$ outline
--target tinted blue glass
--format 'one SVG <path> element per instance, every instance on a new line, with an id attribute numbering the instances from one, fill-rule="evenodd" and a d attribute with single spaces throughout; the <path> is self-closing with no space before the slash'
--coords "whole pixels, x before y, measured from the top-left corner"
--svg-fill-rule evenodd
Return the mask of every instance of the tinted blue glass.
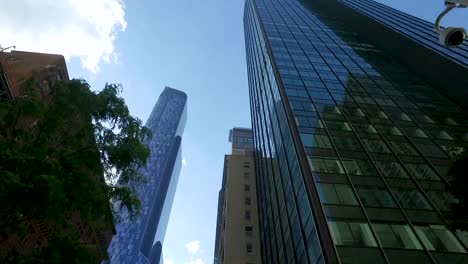
<path id="1" fill-rule="evenodd" d="M 339 19 L 306 9 L 298 0 L 251 0 L 246 2 L 244 19 L 252 119 L 257 167 L 260 225 L 263 263 L 274 263 L 285 254 L 289 263 L 314 263 L 319 259 L 331 260 L 323 251 L 326 247 L 323 232 L 330 232 L 329 228 L 321 226 L 320 221 L 339 222 L 346 226 L 356 227 L 356 232 L 348 232 L 350 238 L 340 237 L 341 241 L 366 241 L 366 243 L 337 243 L 335 237 L 336 254 L 346 263 L 362 263 L 361 252 L 372 252 L 372 263 L 384 263 L 389 255 L 382 246 L 382 241 L 370 243 L 374 238 L 383 240 L 372 224 L 393 220 L 412 229 L 407 233 L 416 234 L 413 225 L 424 223 L 428 225 L 442 223 L 443 215 L 437 208 L 444 208 L 449 197 L 438 199 L 434 191 L 441 192 L 446 183 L 437 170 L 448 165 L 447 146 L 460 145 L 464 138 L 468 139 L 466 123 L 468 114 L 393 58 L 348 29 Z M 401 25 L 396 30 L 404 34 L 413 34 L 416 40 L 433 45 L 434 52 L 441 52 L 458 63 L 465 63 L 462 59 L 464 50 L 453 52 L 434 44 L 437 40 L 428 23 L 397 11 L 366 0 L 338 0 L 347 4 L 354 3 L 362 13 L 380 7 L 372 14 L 382 18 L 386 26 Z M 317 186 L 321 186 L 322 208 L 328 219 L 312 210 L 319 199 L 311 200 Z M 427 255 L 407 254 L 408 260 L 413 256 L 418 256 L 422 263 L 433 256 L 427 251 Z M 405 236 L 408 241 L 422 244 L 423 236 Z M 356 224 L 356 215 L 361 215 L 367 222 L 361 226 Z M 364 250 L 341 250 L 342 246 L 360 247 Z M 303 158 L 308 158 L 310 168 L 304 168 Z M 281 226 L 282 233 L 278 233 L 274 226 Z M 328 186 L 347 186 L 331 190 Z M 356 197 L 343 200 L 339 197 Z M 467 255 L 459 257 L 468 261 Z M 307 182 L 311 177 L 316 182 Z"/>
<path id="2" fill-rule="evenodd" d="M 186 104 L 187 98 L 186 93 L 167 87 L 160 96 L 150 116 L 147 121 L 146 125 L 152 132 L 153 136 L 146 144 L 151 149 L 151 154 L 147 161 L 147 166 L 141 171 L 148 182 L 138 187 L 137 195 L 141 201 L 141 213 L 135 223 L 131 223 L 127 218 L 116 226 L 117 232 L 108 249 L 112 263 L 132 263 L 136 264 L 159 263 L 162 256 L 161 251 L 165 233 L 181 167 L 181 139 L 186 121 Z"/>

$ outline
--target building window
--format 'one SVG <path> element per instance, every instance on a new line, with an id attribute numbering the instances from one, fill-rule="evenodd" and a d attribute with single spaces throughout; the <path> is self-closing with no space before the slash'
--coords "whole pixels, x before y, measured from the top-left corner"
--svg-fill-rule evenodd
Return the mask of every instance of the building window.
<path id="1" fill-rule="evenodd" d="M 430 206 L 426 200 L 418 190 L 414 189 L 394 189 L 392 190 L 401 206 L 404 208 L 409 209 L 423 209 L 428 210 L 432 208 Z"/>
<path id="2" fill-rule="evenodd" d="M 394 208 L 397 206 L 396 205 L 392 197 L 389 192 L 385 189 L 376 187 L 356 187 L 357 192 L 359 197 L 364 205 L 370 207 L 379 207 Z"/>
<path id="3" fill-rule="evenodd" d="M 328 149 L 332 148 L 332 146 L 328 136 L 322 135 L 302 134 L 300 136 L 305 147 L 325 148 L 329 148 Z"/>
<path id="4" fill-rule="evenodd" d="M 360 222 L 349 222 L 329 221 L 328 225 L 330 229 L 334 243 L 337 245 L 347 246 L 368 247 L 377 247 L 376 241 L 370 229 L 368 224 Z"/>
<path id="5" fill-rule="evenodd" d="M 250 197 L 246 197 L 245 200 L 245 204 L 247 205 L 251 205 L 251 198 Z"/>
<path id="6" fill-rule="evenodd" d="M 333 130 L 337 130 L 350 131 L 352 130 L 350 126 L 347 122 L 342 121 L 330 120 L 326 120 L 325 122 L 328 128 Z"/>
<path id="7" fill-rule="evenodd" d="M 408 176 L 406 172 L 405 172 L 400 164 L 396 162 L 392 162 L 376 161 L 376 164 L 378 168 L 382 173 L 385 177 L 394 178 L 408 178 Z"/>
<path id="8" fill-rule="evenodd" d="M 424 245 L 428 250 L 465 253 L 466 251 L 463 247 L 458 241 L 451 231 L 448 230 L 445 226 L 435 225 L 431 225 L 429 226 L 415 226 L 416 232 Z"/>
<path id="9" fill-rule="evenodd" d="M 369 152 L 389 153 L 390 153 L 390 151 L 383 141 L 379 140 L 369 139 L 361 139 L 364 146 Z"/>
<path id="10" fill-rule="evenodd" d="M 378 238 L 382 244 L 383 247 L 393 248 L 416 249 L 422 249 L 422 247 L 415 235 L 409 226 L 405 225 L 393 224 L 372 224 L 373 227 L 376 233 Z"/>
<path id="11" fill-rule="evenodd" d="M 344 171 L 342 166 L 338 159 L 327 159 L 323 158 L 309 157 L 309 163 L 311 167 L 312 171 L 317 172 L 333 173 L 344 174 Z"/>
<path id="12" fill-rule="evenodd" d="M 245 213 L 245 219 L 249 221 L 251 220 L 251 211 L 250 210 L 246 210 Z"/>
<path id="13" fill-rule="evenodd" d="M 252 254 L 253 252 L 253 245 L 251 243 L 247 243 L 246 246 L 247 253 Z"/>
<path id="14" fill-rule="evenodd" d="M 357 200 L 353 191 L 349 185 L 337 184 L 325 184 L 321 183 L 323 184 L 319 184 L 318 188 L 320 197 L 323 203 L 333 204 L 352 205 L 358 205 Z"/>
<path id="15" fill-rule="evenodd" d="M 410 171 L 411 175 L 417 179 L 424 180 L 440 180 L 436 173 L 427 165 L 425 164 L 410 164 L 406 163 L 405 165 L 408 169 Z"/>
<path id="16" fill-rule="evenodd" d="M 244 186 L 244 191 L 249 192 L 250 192 L 250 185 L 246 184 Z"/>
<path id="17" fill-rule="evenodd" d="M 250 226 L 246 226 L 245 228 L 245 232 L 247 237 L 252 237 L 253 228 Z"/>

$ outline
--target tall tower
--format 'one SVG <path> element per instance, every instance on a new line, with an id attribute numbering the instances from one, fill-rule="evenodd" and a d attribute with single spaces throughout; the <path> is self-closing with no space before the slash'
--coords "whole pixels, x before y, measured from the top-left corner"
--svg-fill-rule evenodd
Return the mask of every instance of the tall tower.
<path id="1" fill-rule="evenodd" d="M 232 142 L 232 155 L 225 155 L 224 165 L 222 187 L 219 193 L 218 202 L 218 209 L 214 259 L 214 264 L 237 264 L 241 263 L 256 264 L 261 264 L 259 233 L 258 212 L 256 189 L 256 182 L 253 151 L 252 130 L 245 128 L 232 128 L 229 134 L 229 141 Z"/>
<path id="2" fill-rule="evenodd" d="M 158 264 L 162 261 L 162 246 L 171 209 L 182 164 L 181 151 L 181 139 L 186 122 L 187 106 L 187 95 L 183 92 L 172 88 L 166 87 L 160 96 L 150 116 L 147 121 L 146 125 L 152 132 L 153 136 L 146 144 L 152 151 L 142 172 L 147 181 L 138 191 L 138 196 L 142 203 L 140 216 L 134 224 L 128 221 L 117 225 L 117 234 L 113 239 L 109 248 L 111 263 Z"/>
<path id="3" fill-rule="evenodd" d="M 431 24 L 368 0 L 303 0 L 246 0 L 244 20 L 259 210 L 262 263 L 468 263 L 467 237 L 448 230 L 449 208 L 454 199 L 447 191 L 448 147 L 461 146 L 468 139 L 468 113 L 461 107 L 466 107 L 466 83 L 468 79 L 467 45 L 452 51 L 437 45 L 437 36 L 431 32 Z M 446 80 L 439 73 L 452 71 L 466 77 Z"/>

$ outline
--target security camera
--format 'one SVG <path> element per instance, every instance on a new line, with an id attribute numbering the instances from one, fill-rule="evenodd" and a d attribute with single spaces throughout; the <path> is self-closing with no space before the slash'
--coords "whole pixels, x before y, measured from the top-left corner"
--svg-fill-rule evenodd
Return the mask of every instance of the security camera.
<path id="1" fill-rule="evenodd" d="M 442 30 L 441 31 L 439 36 L 439 40 L 441 44 L 449 48 L 454 48 L 462 44 L 467 35 L 466 29 L 462 28 L 449 27 Z"/>
<path id="2" fill-rule="evenodd" d="M 434 25 L 434 29 L 439 35 L 439 40 L 442 45 L 449 48 L 453 48 L 457 47 L 462 44 L 467 35 L 465 28 L 449 27 L 441 29 L 439 24 L 443 16 L 444 16 L 454 8 L 466 8 L 468 5 L 468 0 L 451 0 L 449 1 L 445 1 L 446 8 L 439 15 L 436 20 Z"/>

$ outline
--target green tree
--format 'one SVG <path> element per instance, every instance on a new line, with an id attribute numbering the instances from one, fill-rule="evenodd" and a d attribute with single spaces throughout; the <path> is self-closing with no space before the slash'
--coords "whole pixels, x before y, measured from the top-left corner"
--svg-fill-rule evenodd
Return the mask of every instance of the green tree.
<path id="1" fill-rule="evenodd" d="M 120 85 L 106 84 L 101 92 L 93 92 L 84 80 L 72 80 L 57 83 L 48 95 L 42 94 L 40 88 L 32 81 L 26 86 L 24 94 L 10 101 L 0 101 L 0 202 L 0 263 L 88 263 L 96 257 L 96 248 L 89 248 L 84 242 L 79 240 L 78 232 L 70 219 L 71 215 L 78 212 L 83 223 L 98 229 L 127 217 L 134 221 L 140 210 L 140 202 L 135 193 L 136 187 L 144 181 L 144 177 L 139 173 L 139 169 L 145 165 L 150 150 L 143 144 L 152 135 L 139 119 L 131 116 L 123 99 L 118 96 L 122 89 Z M 53 230 L 52 234 L 45 246 L 26 255 L 20 254 L 7 246 L 6 241 L 12 237 L 21 237 L 27 234 L 27 219 L 39 221 Z M 107 252 L 99 252 L 102 256 L 107 256 Z M 110 199 L 115 206 L 109 206 Z"/>
<path id="2" fill-rule="evenodd" d="M 468 231 L 468 161 L 468 147 L 462 147 L 452 148 L 450 152 L 450 156 L 452 157 L 452 161 L 448 171 L 449 186 L 449 190 L 452 194 L 458 201 L 452 205 L 452 211 L 450 215 L 450 220 L 451 228 L 455 230 L 459 230 Z"/>

